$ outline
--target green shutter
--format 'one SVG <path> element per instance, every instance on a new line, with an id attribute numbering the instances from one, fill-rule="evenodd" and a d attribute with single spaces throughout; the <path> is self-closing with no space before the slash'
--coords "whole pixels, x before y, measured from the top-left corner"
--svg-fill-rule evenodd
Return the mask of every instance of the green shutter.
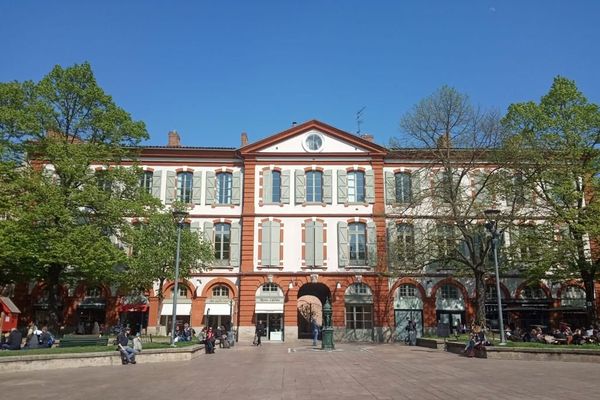
<path id="1" fill-rule="evenodd" d="M 204 239 L 208 242 L 212 244 L 214 244 L 213 223 L 208 221 L 204 222 L 204 230 L 203 228 Z"/>
<path id="2" fill-rule="evenodd" d="M 348 198 L 347 177 L 347 170 L 337 170 L 337 200 L 338 204 L 342 204 L 346 203 Z"/>
<path id="3" fill-rule="evenodd" d="M 161 191 L 162 175 L 162 171 L 154 171 L 152 181 L 152 196 L 160 200 L 161 198 Z"/>
<path id="4" fill-rule="evenodd" d="M 306 179 L 304 170 L 295 170 L 295 204 L 301 204 L 305 203 L 306 199 L 306 192 L 305 187 L 306 183 Z"/>
<path id="5" fill-rule="evenodd" d="M 371 204 L 375 202 L 374 178 L 374 172 L 371 168 L 371 170 L 367 170 L 365 173 L 365 198 L 366 202 Z"/>
<path id="6" fill-rule="evenodd" d="M 367 261 L 369 266 L 374 267 L 377 265 L 377 249 L 376 224 L 373 222 L 368 222 L 367 225 Z"/>
<path id="7" fill-rule="evenodd" d="M 315 266 L 315 223 L 311 221 L 306 223 L 305 230 L 305 261 L 307 266 Z"/>
<path id="8" fill-rule="evenodd" d="M 215 201 L 216 187 L 215 189 L 216 180 L 215 176 L 215 172 L 211 171 L 207 171 L 206 174 L 206 179 L 205 200 L 205 204 L 208 205 L 213 205 Z"/>
<path id="9" fill-rule="evenodd" d="M 290 170 L 286 170 L 281 172 L 281 202 L 284 204 L 289 204 L 290 202 Z"/>
<path id="10" fill-rule="evenodd" d="M 272 171 L 270 170 L 264 170 L 263 173 L 263 194 L 262 198 L 264 203 L 272 203 Z"/>
<path id="11" fill-rule="evenodd" d="M 340 267 L 347 266 L 349 261 L 348 235 L 348 223 L 340 221 L 337 225 L 338 229 L 338 264 Z"/>
<path id="12" fill-rule="evenodd" d="M 323 202 L 327 204 L 331 204 L 332 202 L 332 170 L 325 170 L 323 174 Z"/>
<path id="13" fill-rule="evenodd" d="M 270 227 L 271 232 L 270 237 L 270 259 L 269 266 L 279 266 L 280 257 L 280 223 L 273 221 Z"/>
<path id="14" fill-rule="evenodd" d="M 386 204 L 391 205 L 397 202 L 396 196 L 395 179 L 395 175 L 394 173 L 390 171 L 386 171 L 385 174 L 386 196 Z"/>
<path id="15" fill-rule="evenodd" d="M 231 237 L 230 246 L 230 258 L 231 266 L 236 267 L 240 267 L 240 251 L 241 247 L 240 245 L 241 231 L 241 227 L 239 223 L 233 222 L 230 228 L 231 229 L 230 233 Z"/>
<path id="16" fill-rule="evenodd" d="M 314 222 L 314 266 L 323 266 L 324 262 L 323 257 L 323 237 L 324 239 L 323 230 L 323 223 L 318 221 Z"/>
<path id="17" fill-rule="evenodd" d="M 240 171 L 237 171 L 233 173 L 232 180 L 232 204 L 235 205 L 240 205 L 241 195 L 241 175 Z"/>
<path id="18" fill-rule="evenodd" d="M 175 201 L 177 194 L 177 184 L 176 175 L 174 171 L 167 171 L 166 194 L 165 203 L 167 204 L 171 204 Z"/>
<path id="19" fill-rule="evenodd" d="M 202 172 L 200 171 L 194 171 L 193 175 L 192 190 L 192 203 L 196 205 L 200 205 L 201 204 L 202 182 Z"/>

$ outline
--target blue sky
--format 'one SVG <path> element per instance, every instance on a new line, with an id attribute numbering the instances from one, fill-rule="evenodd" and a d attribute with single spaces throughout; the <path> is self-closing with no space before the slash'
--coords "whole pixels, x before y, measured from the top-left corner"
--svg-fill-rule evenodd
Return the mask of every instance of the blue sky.
<path id="1" fill-rule="evenodd" d="M 247 131 L 251 142 L 288 128 L 293 121 L 302 122 L 314 118 L 351 132 L 356 132 L 356 112 L 364 107 L 362 133 L 372 133 L 379 144 L 387 145 L 390 137 L 401 135 L 398 120 L 418 101 L 446 83 L 471 96 L 473 103 L 504 111 L 510 103 L 538 99 L 549 90 L 553 77 L 560 74 L 574 80 L 590 101 L 600 102 L 599 53 L 600 25 L 597 20 L 600 13 L 600 1 L 502 0 L 388 1 L 267 0 L 209 1 L 0 1 L 0 29 L 1 45 L 0 81 L 39 79 L 57 63 L 65 66 L 89 60 L 102 87 L 136 119 L 145 121 L 151 136 L 148 144 L 165 145 L 169 129 L 179 130 L 184 146 L 238 146 L 241 131 Z"/>

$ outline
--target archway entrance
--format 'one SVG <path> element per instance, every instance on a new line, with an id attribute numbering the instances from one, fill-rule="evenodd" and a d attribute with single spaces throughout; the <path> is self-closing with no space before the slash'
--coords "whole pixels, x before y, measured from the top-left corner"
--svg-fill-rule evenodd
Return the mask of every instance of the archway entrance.
<path id="1" fill-rule="evenodd" d="M 298 330 L 298 338 L 303 339 L 312 338 L 310 322 L 310 317 L 314 316 L 319 323 L 321 318 L 322 305 L 326 303 L 326 299 L 331 298 L 331 293 L 328 287 L 321 283 L 306 283 L 299 289 L 297 302 L 298 308 L 297 312 Z"/>

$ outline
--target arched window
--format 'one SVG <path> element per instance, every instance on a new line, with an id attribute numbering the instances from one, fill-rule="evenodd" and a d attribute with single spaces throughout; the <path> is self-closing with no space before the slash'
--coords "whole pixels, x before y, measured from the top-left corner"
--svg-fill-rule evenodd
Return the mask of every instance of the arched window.
<path id="1" fill-rule="evenodd" d="M 219 223 L 214 226 L 215 244 L 214 242 L 215 252 L 215 260 L 219 263 L 229 262 L 230 256 L 231 230 L 230 224 L 224 223 Z"/>
<path id="2" fill-rule="evenodd" d="M 215 286 L 212 290 L 212 297 L 215 298 L 228 298 L 229 296 L 229 288 L 223 285 Z"/>
<path id="3" fill-rule="evenodd" d="M 372 329 L 373 325 L 373 321 L 372 302 L 373 304 L 372 292 L 369 286 L 363 283 L 354 283 L 347 288 L 345 293 L 346 315 L 346 329 L 354 331 L 368 329 Z"/>
<path id="4" fill-rule="evenodd" d="M 585 291 L 581 288 L 577 286 L 568 286 L 562 293 L 561 305 L 569 307 L 577 307 L 584 308 L 586 303 L 586 295 Z"/>
<path id="5" fill-rule="evenodd" d="M 232 204 L 232 174 L 227 172 L 221 172 L 216 174 L 216 182 L 217 204 Z"/>
<path id="6" fill-rule="evenodd" d="M 395 199 L 397 203 L 410 203 L 412 199 L 411 184 L 411 174 L 406 172 L 395 173 Z"/>
<path id="7" fill-rule="evenodd" d="M 306 202 L 315 202 L 319 203 L 322 202 L 322 184 L 323 180 L 321 171 L 307 171 L 306 174 Z"/>
<path id="8" fill-rule="evenodd" d="M 348 227 L 349 255 L 349 261 L 350 265 L 366 265 L 367 261 L 366 240 L 366 225 L 363 223 L 350 223 Z"/>
<path id="9" fill-rule="evenodd" d="M 523 289 L 521 293 L 521 298 L 525 300 L 533 300 L 546 299 L 547 297 L 545 293 L 539 285 L 537 286 L 528 286 Z"/>
<path id="10" fill-rule="evenodd" d="M 178 287 L 178 297 L 185 298 L 187 298 L 188 292 L 188 288 L 184 285 L 179 284 Z M 171 289 L 172 294 L 173 293 L 175 289 L 174 285 Z"/>
<path id="11" fill-rule="evenodd" d="M 417 290 L 415 286 L 413 285 L 408 284 L 404 284 L 399 287 L 398 292 L 399 297 L 404 298 L 408 298 L 417 297 Z"/>
<path id="12" fill-rule="evenodd" d="M 191 203 L 192 199 L 193 176 L 193 172 L 179 172 L 177 175 L 177 180 L 178 200 L 184 203 Z"/>
<path id="13" fill-rule="evenodd" d="M 86 290 L 85 297 L 96 298 L 98 298 L 102 296 L 102 291 L 100 287 L 97 286 L 87 287 Z"/>
<path id="14" fill-rule="evenodd" d="M 460 298 L 459 292 L 457 288 L 455 286 L 447 284 L 441 287 L 441 298 L 447 300 L 455 300 Z"/>
<path id="15" fill-rule="evenodd" d="M 362 171 L 352 171 L 347 173 L 348 195 L 348 202 L 365 202 L 365 173 Z"/>

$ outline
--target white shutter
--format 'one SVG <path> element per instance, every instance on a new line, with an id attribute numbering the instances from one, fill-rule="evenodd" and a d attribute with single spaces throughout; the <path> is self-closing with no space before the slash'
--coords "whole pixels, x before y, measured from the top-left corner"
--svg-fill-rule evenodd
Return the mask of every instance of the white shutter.
<path id="1" fill-rule="evenodd" d="M 290 202 L 290 170 L 286 170 L 281 172 L 281 202 L 284 204 L 289 204 Z"/>
<path id="2" fill-rule="evenodd" d="M 241 175 L 240 171 L 237 171 L 233 173 L 232 180 L 232 204 L 236 205 L 240 205 L 241 195 Z"/>
<path id="3" fill-rule="evenodd" d="M 175 201 L 177 194 L 177 184 L 176 175 L 174 171 L 167 171 L 166 194 L 165 203 L 167 204 L 171 204 Z"/>
<path id="4" fill-rule="evenodd" d="M 332 202 L 332 170 L 325 170 L 323 174 L 323 202 L 327 204 L 331 204 Z"/>
<path id="5" fill-rule="evenodd" d="M 421 191 L 421 183 L 424 174 L 421 171 L 417 170 L 413 170 L 411 173 L 410 177 L 411 181 L 411 192 L 410 201 L 413 203 L 417 203 L 417 199 L 422 197 L 420 193 Z"/>
<path id="6" fill-rule="evenodd" d="M 347 266 L 349 261 L 348 235 L 348 223 L 340 221 L 337 225 L 338 227 L 338 266 Z"/>
<path id="7" fill-rule="evenodd" d="M 240 266 L 240 249 L 241 227 L 239 223 L 233 222 L 230 228 L 230 239 L 231 237 L 230 246 L 230 260 L 231 266 L 238 267 Z"/>
<path id="8" fill-rule="evenodd" d="M 152 196 L 160 200 L 161 198 L 161 191 L 162 175 L 162 171 L 155 171 L 153 172 L 152 183 Z"/>
<path id="9" fill-rule="evenodd" d="M 215 176 L 215 172 L 211 171 L 207 171 L 206 174 L 206 178 L 205 199 L 205 203 L 206 205 L 210 205 L 214 204 L 215 200 L 215 190 L 216 192 L 215 186 L 216 180 Z"/>
<path id="10" fill-rule="evenodd" d="M 347 177 L 347 170 L 337 170 L 337 200 L 338 204 L 342 204 L 346 203 L 348 198 Z"/>
<path id="11" fill-rule="evenodd" d="M 271 222 L 270 249 L 270 260 L 269 265 L 274 266 L 278 266 L 280 259 L 280 222 Z"/>
<path id="12" fill-rule="evenodd" d="M 213 228 L 214 226 L 212 222 L 207 221 L 205 222 L 204 223 L 204 230 L 203 228 L 204 239 L 210 243 L 214 244 L 214 239 Z"/>
<path id="13" fill-rule="evenodd" d="M 198 233 L 199 235 L 200 227 L 200 222 L 198 221 L 192 221 L 190 225 L 190 231 L 194 233 Z"/>
<path id="14" fill-rule="evenodd" d="M 192 190 L 192 203 L 198 205 L 202 204 L 201 203 L 202 183 L 202 171 L 194 171 L 193 175 Z"/>
<path id="15" fill-rule="evenodd" d="M 314 266 L 323 266 L 324 262 L 323 261 L 323 240 L 324 236 L 323 231 L 323 226 L 322 222 L 316 221 L 314 224 Z"/>
<path id="16" fill-rule="evenodd" d="M 396 198 L 395 175 L 394 173 L 390 171 L 386 171 L 385 174 L 386 196 L 386 204 L 391 205 L 397 202 Z"/>
<path id="17" fill-rule="evenodd" d="M 306 192 L 305 187 L 306 183 L 306 179 L 304 170 L 295 170 L 295 204 L 303 204 L 306 200 Z"/>
<path id="18" fill-rule="evenodd" d="M 374 267 L 377 265 L 377 249 L 376 224 L 373 222 L 368 222 L 367 225 L 367 261 L 369 266 Z"/>
<path id="19" fill-rule="evenodd" d="M 365 173 L 365 188 L 366 194 L 365 192 L 366 198 L 365 199 L 367 203 L 374 203 L 375 201 L 374 180 L 374 172 L 371 168 L 371 170 L 367 170 Z"/>
<path id="20" fill-rule="evenodd" d="M 307 266 L 315 266 L 315 260 L 314 256 L 315 252 L 315 223 L 311 221 L 306 223 L 305 230 L 305 261 Z"/>
<path id="21" fill-rule="evenodd" d="M 270 170 L 263 170 L 263 194 L 262 198 L 264 203 L 272 203 L 272 171 Z"/>

